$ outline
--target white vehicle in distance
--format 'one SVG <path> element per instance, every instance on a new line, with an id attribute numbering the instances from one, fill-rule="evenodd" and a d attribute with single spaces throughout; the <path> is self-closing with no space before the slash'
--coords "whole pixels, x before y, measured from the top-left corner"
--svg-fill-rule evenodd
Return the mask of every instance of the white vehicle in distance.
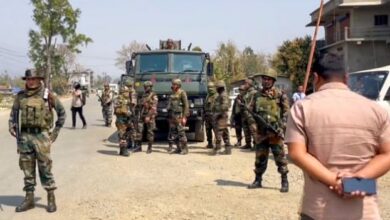
<path id="1" fill-rule="evenodd" d="M 119 87 L 118 84 L 111 83 L 109 84 L 110 90 L 114 92 L 114 95 L 118 95 L 119 91 Z"/>
<path id="2" fill-rule="evenodd" d="M 390 72 L 390 65 L 388 66 L 355 72 L 349 74 L 348 84 L 351 90 L 363 96 L 376 102 L 383 107 L 390 113 L 390 77 L 388 77 Z"/>

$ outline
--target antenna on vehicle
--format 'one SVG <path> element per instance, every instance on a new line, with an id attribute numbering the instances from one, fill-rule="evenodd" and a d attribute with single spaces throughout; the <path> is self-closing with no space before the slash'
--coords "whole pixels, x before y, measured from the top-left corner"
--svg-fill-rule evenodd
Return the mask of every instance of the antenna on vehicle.
<path id="1" fill-rule="evenodd" d="M 191 42 L 187 48 L 188 51 L 190 51 L 192 44 Z"/>
<path id="2" fill-rule="evenodd" d="M 145 45 L 148 50 L 151 51 L 152 50 L 148 44 Z"/>

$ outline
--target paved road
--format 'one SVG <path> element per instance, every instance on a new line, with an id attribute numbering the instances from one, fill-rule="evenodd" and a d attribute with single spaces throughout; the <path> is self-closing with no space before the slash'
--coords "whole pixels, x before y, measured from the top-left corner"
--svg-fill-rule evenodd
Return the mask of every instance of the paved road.
<path id="1" fill-rule="evenodd" d="M 279 194 L 280 178 L 271 159 L 264 181 L 265 188 L 260 190 L 247 190 L 245 185 L 253 180 L 253 152 L 234 150 L 232 156 L 210 156 L 202 143 L 190 144 L 190 155 L 168 155 L 164 149 L 168 146 L 164 143 L 157 143 L 153 153 L 148 156 L 145 152 L 133 154 L 128 158 L 117 156 L 118 149 L 116 144 L 105 140 L 115 132 L 115 128 L 104 128 L 100 108 L 95 97 L 91 97 L 85 108 L 88 129 L 70 130 L 69 100 L 65 100 L 68 118 L 57 141 L 52 147 L 52 155 L 54 162 L 53 172 L 58 186 L 56 193 L 58 209 L 57 213 L 49 214 L 45 211 L 46 201 L 46 193 L 39 184 L 36 191 L 37 208 L 24 213 L 15 213 L 14 209 L 23 199 L 23 175 L 18 166 L 18 158 L 15 141 L 8 133 L 8 113 L 0 112 L 0 138 L 1 144 L 0 165 L 0 219 L 164 219 L 296 219 L 301 195 L 302 173 L 294 166 L 290 164 L 290 175 L 291 189 L 289 194 Z M 390 217 L 390 183 L 390 178 L 388 174 L 381 183 L 382 208 L 385 217 Z"/>

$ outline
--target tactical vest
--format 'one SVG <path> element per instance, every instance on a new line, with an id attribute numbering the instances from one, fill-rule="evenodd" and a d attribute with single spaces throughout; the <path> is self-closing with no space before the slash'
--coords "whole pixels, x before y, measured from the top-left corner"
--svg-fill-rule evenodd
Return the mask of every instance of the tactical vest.
<path id="1" fill-rule="evenodd" d="M 212 113 L 212 110 L 214 109 L 212 109 L 215 102 L 215 100 L 217 96 L 217 94 L 210 95 L 210 93 L 206 98 L 205 105 L 204 109 L 206 113 Z"/>
<path id="2" fill-rule="evenodd" d="M 154 105 L 154 101 L 153 98 L 156 94 L 153 92 L 149 92 L 151 93 L 144 93 L 143 95 L 141 104 L 145 107 L 147 107 L 144 112 L 145 113 L 149 112 L 153 105 Z"/>
<path id="3" fill-rule="evenodd" d="M 118 96 L 115 102 L 114 111 L 115 115 L 120 116 L 129 116 L 130 110 L 129 102 L 129 98 L 122 94 L 119 96 Z"/>
<path id="4" fill-rule="evenodd" d="M 46 101 L 39 95 L 28 97 L 23 97 L 19 100 L 20 106 L 20 112 L 21 128 L 38 128 L 44 130 L 48 130 L 52 128 L 53 124 L 53 114 L 52 110 L 50 110 L 48 105 Z"/>
<path id="5" fill-rule="evenodd" d="M 218 113 L 220 113 L 227 112 L 229 108 L 229 102 L 228 97 L 226 93 L 222 93 L 222 94 L 217 96 L 215 100 L 215 102 L 213 106 L 213 112 Z"/>
<path id="6" fill-rule="evenodd" d="M 107 91 L 103 91 L 102 98 L 103 103 L 105 103 L 108 99 L 109 101 L 111 91 L 105 92 Z"/>
<path id="7" fill-rule="evenodd" d="M 282 94 L 279 90 L 275 89 L 273 89 L 273 93 L 274 94 L 270 95 L 263 93 L 257 94 L 255 97 L 255 113 L 259 114 L 269 123 L 273 124 L 278 123 L 281 119 L 281 100 Z"/>
<path id="8" fill-rule="evenodd" d="M 180 89 L 179 91 L 170 95 L 170 104 L 169 108 L 172 112 L 177 113 L 183 113 L 184 109 L 184 103 L 183 103 L 181 98 L 183 91 Z"/>

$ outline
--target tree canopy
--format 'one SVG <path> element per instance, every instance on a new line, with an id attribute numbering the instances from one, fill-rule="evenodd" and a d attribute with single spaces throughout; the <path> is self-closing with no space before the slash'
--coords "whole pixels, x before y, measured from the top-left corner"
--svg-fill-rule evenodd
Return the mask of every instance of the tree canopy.
<path id="1" fill-rule="evenodd" d="M 60 52 L 56 48 L 56 44 L 62 44 L 71 53 L 81 53 L 79 46 L 86 45 L 92 42 L 92 39 L 83 34 L 76 33 L 78 19 L 81 13 L 80 9 L 73 9 L 68 0 L 31 0 L 32 4 L 34 8 L 33 13 L 33 19 L 39 30 L 29 30 L 29 38 L 30 48 L 29 55 L 36 69 L 45 70 L 47 84 L 49 79 L 48 74 L 58 75 L 62 73 L 61 69 L 66 65 L 67 59 L 65 54 Z"/>

